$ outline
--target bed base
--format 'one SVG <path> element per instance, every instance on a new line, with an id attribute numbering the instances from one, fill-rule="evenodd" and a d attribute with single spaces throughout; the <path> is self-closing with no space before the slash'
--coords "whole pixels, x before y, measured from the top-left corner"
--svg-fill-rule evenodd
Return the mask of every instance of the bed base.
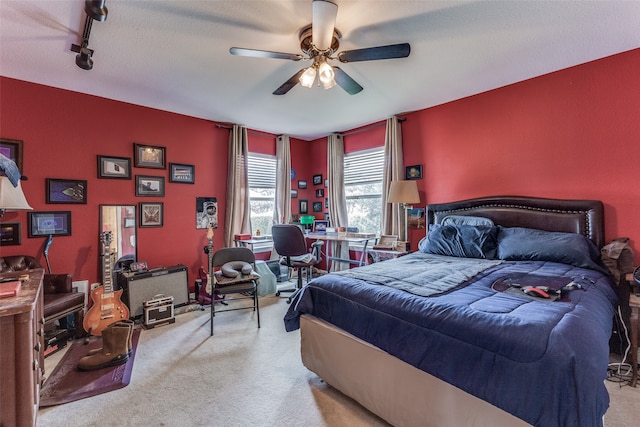
<path id="1" fill-rule="evenodd" d="M 366 408 L 394 426 L 419 426 L 424 427 L 461 426 L 523 427 L 530 424 L 425 372 L 418 369 L 334 326 L 311 315 L 301 315 L 301 351 L 303 364 L 327 383 L 358 402 Z"/>

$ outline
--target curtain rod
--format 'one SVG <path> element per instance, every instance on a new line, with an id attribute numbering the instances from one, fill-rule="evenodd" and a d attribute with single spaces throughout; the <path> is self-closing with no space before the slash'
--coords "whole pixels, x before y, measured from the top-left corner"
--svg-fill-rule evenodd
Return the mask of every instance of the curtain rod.
<path id="1" fill-rule="evenodd" d="M 374 129 L 382 126 L 386 126 L 386 121 L 381 122 L 363 127 L 362 128 L 346 132 L 345 133 L 335 132 L 343 136 L 347 136 Z M 252 130 L 248 130 L 247 133 L 252 134 L 266 136 L 270 136 L 277 140 L 278 136 L 274 136 L 271 134 L 264 132 L 256 131 Z M 216 127 L 230 130 L 234 127 L 227 125 L 215 124 Z M 398 122 L 401 123 L 407 120 L 406 117 L 398 117 Z"/>
<path id="2" fill-rule="evenodd" d="M 386 121 L 382 122 L 380 122 L 375 124 L 369 125 L 362 128 L 346 132 L 341 134 L 342 136 L 346 136 L 351 135 L 370 130 L 383 126 L 386 126 Z M 405 117 L 401 118 L 399 117 L 397 122 L 401 123 L 407 120 Z"/>
<path id="3" fill-rule="evenodd" d="M 247 130 L 247 133 L 256 135 L 273 137 L 275 139 L 278 137 L 266 132 L 257 131 L 253 130 Z M 234 128 L 231 126 L 227 125 L 216 124 L 215 127 L 231 130 Z"/>

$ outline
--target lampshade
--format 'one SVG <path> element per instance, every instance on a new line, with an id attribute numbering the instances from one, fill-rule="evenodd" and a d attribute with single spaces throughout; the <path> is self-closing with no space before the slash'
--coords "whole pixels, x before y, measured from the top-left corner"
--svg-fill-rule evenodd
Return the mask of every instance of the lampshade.
<path id="1" fill-rule="evenodd" d="M 301 75 L 299 80 L 301 85 L 304 87 L 310 88 L 312 87 L 315 80 L 316 74 L 316 69 L 312 66 L 308 68 L 307 68 L 302 75 Z"/>
<path id="2" fill-rule="evenodd" d="M 300 223 L 304 225 L 309 225 L 314 223 L 315 217 L 312 215 L 304 215 L 300 216 Z"/>
<path id="3" fill-rule="evenodd" d="M 335 78 L 334 80 L 335 74 L 333 68 L 324 60 L 319 67 L 319 79 L 322 84 L 324 89 L 328 89 L 336 85 Z"/>
<path id="4" fill-rule="evenodd" d="M 28 203 L 22 191 L 20 182 L 19 180 L 16 188 L 6 176 L 0 176 L 0 212 L 2 215 L 6 211 L 31 210 L 33 209 Z"/>
<path id="5" fill-rule="evenodd" d="M 402 203 L 407 204 L 420 203 L 420 198 L 418 190 L 416 181 L 392 181 L 391 184 L 388 196 L 388 203 Z"/>

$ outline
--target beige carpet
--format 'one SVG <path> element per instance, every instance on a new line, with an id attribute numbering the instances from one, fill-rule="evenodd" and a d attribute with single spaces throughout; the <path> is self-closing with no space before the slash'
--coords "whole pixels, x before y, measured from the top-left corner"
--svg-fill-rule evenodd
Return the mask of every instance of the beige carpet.
<path id="1" fill-rule="evenodd" d="M 299 352 L 299 332 L 285 333 L 282 319 L 287 308 L 286 297 L 267 296 L 260 298 L 262 327 L 257 330 L 254 313 L 244 310 L 218 314 L 215 319 L 215 336 L 209 337 L 209 311 L 194 311 L 176 316 L 176 324 L 142 331 L 131 381 L 125 388 L 82 400 L 39 410 L 38 426 L 250 426 L 303 426 L 307 427 L 370 426 L 388 426 L 384 422 L 345 396 L 323 383 L 301 364 Z M 606 427 L 620 427 L 634 425 L 640 417 L 640 390 L 608 382 L 612 400 L 611 408 L 605 418 Z M 46 372 L 50 373 L 62 355 L 62 351 L 45 359 Z"/>

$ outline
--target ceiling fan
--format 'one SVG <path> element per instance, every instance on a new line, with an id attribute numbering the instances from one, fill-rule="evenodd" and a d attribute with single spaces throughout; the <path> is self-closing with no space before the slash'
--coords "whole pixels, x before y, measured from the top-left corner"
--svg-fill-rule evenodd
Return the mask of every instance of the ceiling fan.
<path id="1" fill-rule="evenodd" d="M 295 54 L 234 47 L 230 48 L 230 53 L 234 55 L 254 57 L 282 59 L 297 61 L 302 60 L 309 60 L 314 61 L 310 66 L 299 71 L 273 92 L 274 95 L 284 95 L 299 83 L 305 87 L 312 87 L 318 75 L 318 85 L 322 85 L 326 89 L 330 88 L 337 84 L 352 96 L 363 90 L 361 86 L 339 67 L 329 65 L 327 60 L 337 60 L 343 63 L 408 57 L 410 53 L 410 45 L 405 43 L 373 47 L 340 52 L 333 56 L 338 51 L 341 34 L 335 27 L 338 5 L 329 0 L 312 0 L 312 24 L 305 27 L 301 30 L 299 36 L 301 49 L 304 54 Z"/>

